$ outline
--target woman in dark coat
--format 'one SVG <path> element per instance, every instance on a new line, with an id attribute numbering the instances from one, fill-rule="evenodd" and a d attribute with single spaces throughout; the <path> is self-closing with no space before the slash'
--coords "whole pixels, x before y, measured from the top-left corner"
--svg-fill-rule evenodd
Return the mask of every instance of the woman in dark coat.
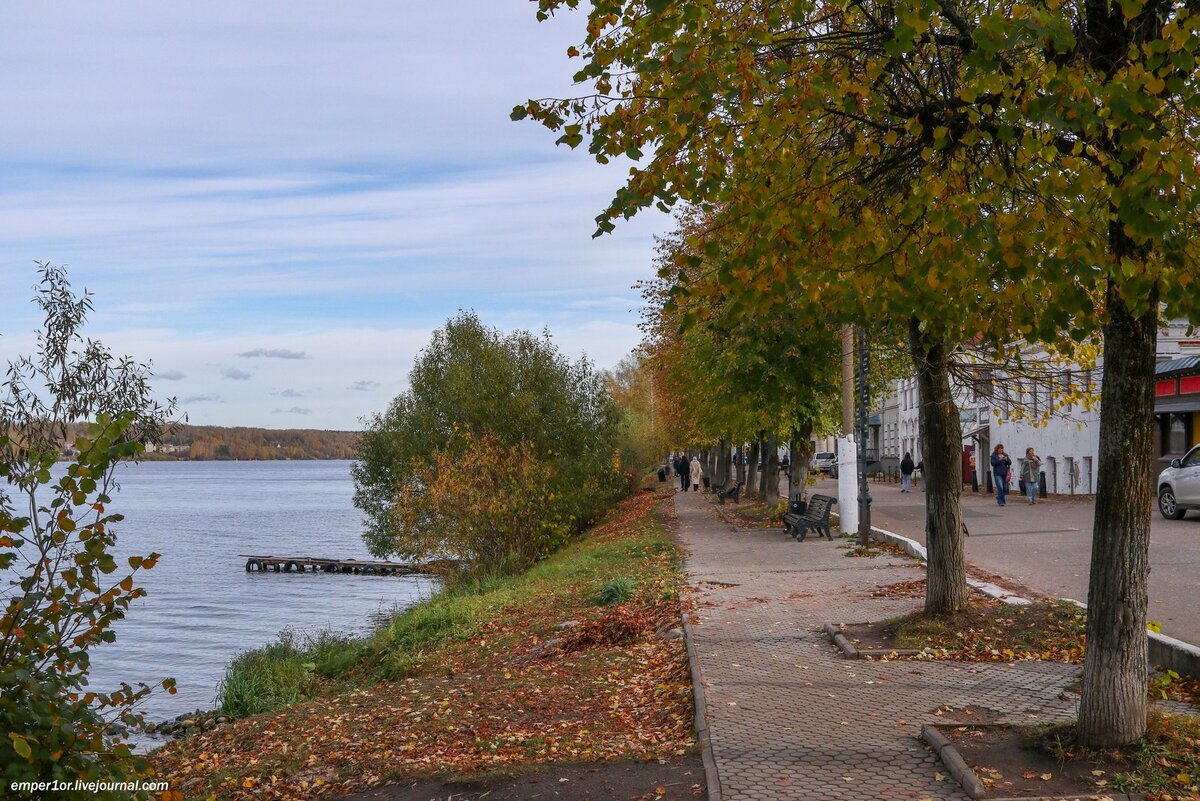
<path id="1" fill-rule="evenodd" d="M 999 506 L 1005 506 L 1008 483 L 1011 467 L 1011 458 L 1005 453 L 1003 444 L 997 444 L 993 450 L 990 459 L 997 489 L 997 502 Z"/>

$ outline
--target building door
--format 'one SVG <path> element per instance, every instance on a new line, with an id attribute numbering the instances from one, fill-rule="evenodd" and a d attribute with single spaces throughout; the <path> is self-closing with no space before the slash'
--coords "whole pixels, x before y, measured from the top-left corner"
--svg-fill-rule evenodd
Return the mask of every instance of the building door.
<path id="1" fill-rule="evenodd" d="M 1066 489 L 1068 494 L 1075 495 L 1076 480 L 1077 478 L 1075 470 L 1075 461 L 1073 457 L 1064 457 Z"/>
<path id="2" fill-rule="evenodd" d="M 1057 468 L 1055 458 L 1048 456 L 1045 462 L 1046 484 L 1046 491 L 1051 494 L 1055 494 L 1058 492 L 1057 483 Z"/>

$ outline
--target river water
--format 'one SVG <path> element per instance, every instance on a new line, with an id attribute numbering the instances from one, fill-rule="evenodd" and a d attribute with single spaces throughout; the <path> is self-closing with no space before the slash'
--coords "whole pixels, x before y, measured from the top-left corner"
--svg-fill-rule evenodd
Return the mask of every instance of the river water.
<path id="1" fill-rule="evenodd" d="M 163 556 L 152 570 L 138 573 L 137 584 L 146 588 L 148 596 L 133 603 L 125 619 L 116 625 L 117 641 L 94 649 L 91 688 L 100 692 L 116 688 L 121 681 L 155 683 L 168 676 L 177 679 L 177 695 L 158 690 L 143 707 L 147 720 L 159 720 L 213 705 L 216 689 L 231 656 L 274 640 L 283 628 L 305 633 L 325 629 L 346 633 L 367 633 L 380 617 L 433 594 L 431 583 L 424 577 L 385 577 L 314 573 L 246 574 L 243 553 L 343 558 L 371 558 L 361 540 L 362 515 L 353 506 L 349 461 L 266 461 L 258 462 L 149 462 L 121 467 L 118 477 L 121 486 L 109 508 L 126 516 L 117 529 L 119 556 L 159 552 Z"/>

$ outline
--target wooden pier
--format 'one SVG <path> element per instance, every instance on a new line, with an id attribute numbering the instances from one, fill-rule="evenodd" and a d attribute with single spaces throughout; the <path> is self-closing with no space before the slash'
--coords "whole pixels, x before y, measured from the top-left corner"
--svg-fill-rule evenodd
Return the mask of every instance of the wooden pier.
<path id="1" fill-rule="evenodd" d="M 293 572 L 315 572 L 388 576 L 435 573 L 443 569 L 449 564 L 451 560 L 439 560 L 428 562 L 413 563 L 308 557 L 239 554 L 241 558 L 246 558 L 245 571 L 249 573 L 262 572 L 288 573 Z"/>

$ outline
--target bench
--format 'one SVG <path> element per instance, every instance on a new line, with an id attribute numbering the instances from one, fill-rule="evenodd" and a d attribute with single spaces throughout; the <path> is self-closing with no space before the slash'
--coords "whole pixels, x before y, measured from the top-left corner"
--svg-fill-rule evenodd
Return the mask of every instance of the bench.
<path id="1" fill-rule="evenodd" d="M 739 503 L 740 490 L 743 485 L 743 482 L 737 482 L 731 486 L 717 490 L 717 495 L 719 503 L 723 505 L 726 500 L 732 500 L 735 504 Z"/>
<path id="2" fill-rule="evenodd" d="M 830 529 L 830 514 L 832 506 L 837 503 L 837 499 L 830 496 L 814 494 L 807 503 L 791 501 L 789 510 L 783 517 L 786 532 L 800 541 L 804 541 L 809 530 L 813 531 L 827 539 L 832 540 Z"/>

